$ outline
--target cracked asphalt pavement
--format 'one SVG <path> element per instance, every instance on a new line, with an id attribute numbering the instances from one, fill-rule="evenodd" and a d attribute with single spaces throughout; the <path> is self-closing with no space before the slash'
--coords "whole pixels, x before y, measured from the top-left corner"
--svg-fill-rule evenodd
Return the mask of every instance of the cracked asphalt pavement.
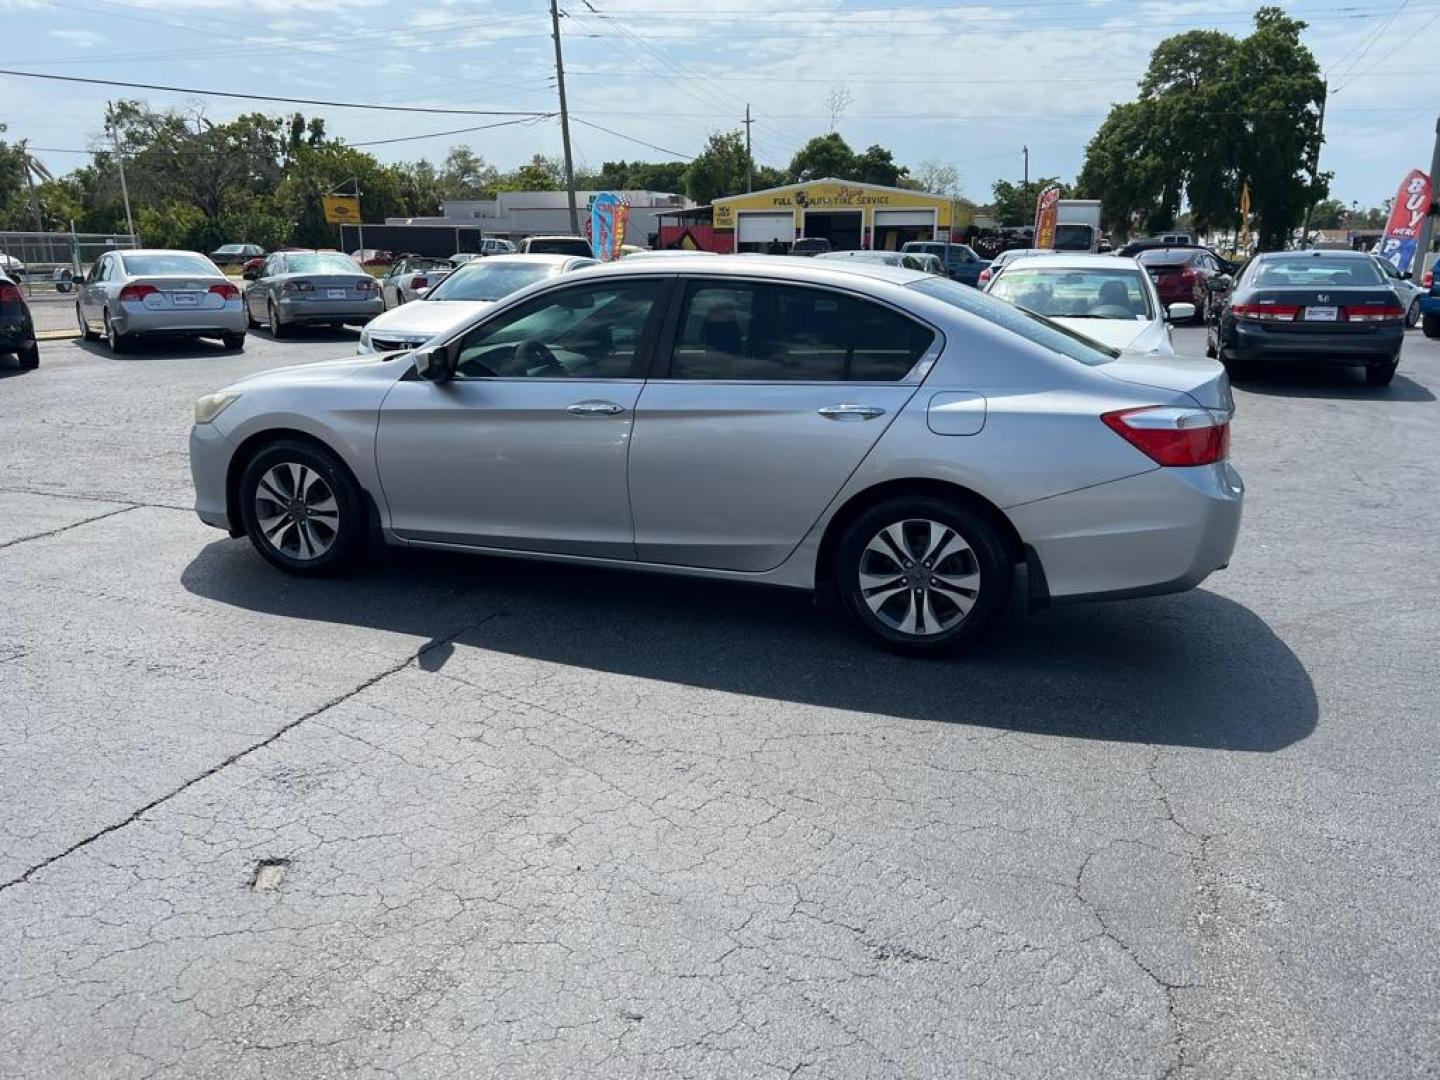
<path id="1" fill-rule="evenodd" d="M 1189 595 L 1009 616 L 995 640 L 961 659 L 927 663 L 875 652 L 804 595 L 439 554 L 390 553 L 348 582 L 292 581 L 193 516 L 185 445 L 192 399 L 244 373 L 351 352 L 353 333 L 277 342 L 255 333 L 239 357 L 208 344 L 161 347 L 119 358 L 77 342 L 45 343 L 39 370 L 0 372 L 0 1075 L 20 1077 L 1426 1077 L 1440 1074 L 1440 796 L 1437 792 L 1440 344 L 1411 334 L 1393 387 L 1369 389 L 1356 374 L 1287 375 L 1240 383 L 1233 452 L 1250 492 L 1235 563 Z"/>

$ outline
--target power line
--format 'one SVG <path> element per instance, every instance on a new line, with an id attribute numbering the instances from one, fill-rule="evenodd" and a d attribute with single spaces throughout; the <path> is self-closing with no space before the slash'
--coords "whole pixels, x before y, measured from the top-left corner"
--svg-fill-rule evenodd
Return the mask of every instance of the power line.
<path id="1" fill-rule="evenodd" d="M 155 84 L 0 69 L 0 75 L 75 83 L 190 94 L 206 97 L 219 97 L 340 108 L 348 108 L 377 111 L 458 115 L 543 117 L 548 114 L 536 111 L 508 110 L 487 110 L 347 102 L 210 90 L 159 84 Z"/>
<path id="2" fill-rule="evenodd" d="M 595 123 L 583 119 L 571 112 L 571 118 L 574 122 L 625 140 L 687 161 L 694 160 L 694 155 L 686 154 L 633 137 Z"/>
<path id="3" fill-rule="evenodd" d="M 554 117 L 556 113 L 548 113 L 534 118 L 520 118 L 472 127 L 415 135 L 357 142 L 346 142 L 346 146 L 354 148 L 385 145 L 463 134 L 515 125 L 534 125 L 541 120 Z"/>

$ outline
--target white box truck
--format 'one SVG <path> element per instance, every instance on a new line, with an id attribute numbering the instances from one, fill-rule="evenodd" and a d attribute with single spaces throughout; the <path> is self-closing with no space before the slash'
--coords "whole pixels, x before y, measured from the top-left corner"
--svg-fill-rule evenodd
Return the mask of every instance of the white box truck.
<path id="1" fill-rule="evenodd" d="M 1053 246 L 1055 251 L 1098 252 L 1101 233 L 1101 200 L 1070 200 L 1060 199 L 1057 204 L 1057 221 Z"/>

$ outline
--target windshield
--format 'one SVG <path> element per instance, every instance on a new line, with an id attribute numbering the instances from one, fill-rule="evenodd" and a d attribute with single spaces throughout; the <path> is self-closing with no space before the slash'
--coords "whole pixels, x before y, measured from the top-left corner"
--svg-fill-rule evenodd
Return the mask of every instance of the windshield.
<path id="1" fill-rule="evenodd" d="M 1377 267 L 1367 259 L 1319 255 L 1260 260 L 1254 281 L 1255 287 L 1322 287 L 1373 286 L 1386 284 Z"/>
<path id="2" fill-rule="evenodd" d="M 337 253 L 298 253 L 285 256 L 283 273 L 364 273 L 350 257 Z"/>
<path id="3" fill-rule="evenodd" d="M 1052 318 L 1080 318 L 1134 320 L 1149 320 L 1153 315 L 1148 293 L 1138 270 L 1106 268 L 1035 267 L 1017 264 L 1000 275 L 989 290 L 990 294 L 1037 314 Z"/>
<path id="4" fill-rule="evenodd" d="M 1012 332 L 1038 345 L 1089 366 L 1097 366 L 1111 361 L 1120 355 L 1119 350 L 1110 348 L 1039 316 L 947 278 L 929 277 L 907 287 L 942 301 Z"/>
<path id="5" fill-rule="evenodd" d="M 1163 248 L 1141 250 L 1134 257 L 1143 265 L 1157 267 L 1176 267 L 1183 266 L 1189 263 L 1193 257 L 1194 253 L 1189 251 L 1175 251 Z"/>
<path id="6" fill-rule="evenodd" d="M 558 264 L 517 262 L 479 261 L 463 265 L 427 294 L 425 301 L 489 301 L 498 300 L 520 289 L 545 279 L 562 270 Z"/>
<path id="7" fill-rule="evenodd" d="M 1063 223 L 1056 225 L 1053 242 L 1053 247 L 1055 251 L 1076 250 L 1088 251 L 1092 245 L 1094 234 L 1093 227 L 1087 224 L 1069 223 Z"/>
<path id="8" fill-rule="evenodd" d="M 528 253 L 537 254 L 553 254 L 572 255 L 588 257 L 592 254 L 589 243 L 581 238 L 561 238 L 535 238 L 530 241 L 527 248 Z"/>
<path id="9" fill-rule="evenodd" d="M 207 259 L 199 255 L 178 253 L 123 255 L 122 259 L 126 273 L 133 276 L 148 275 L 206 275 L 213 276 L 218 273 L 216 267 Z"/>
<path id="10" fill-rule="evenodd" d="M 229 245 L 222 245 L 217 249 L 217 253 L 226 254 L 233 254 L 242 252 L 244 245 L 234 244 Z"/>
<path id="11" fill-rule="evenodd" d="M 453 269 L 453 264 L 446 260 L 434 259 L 410 259 L 403 262 L 404 272 L 448 271 Z"/>

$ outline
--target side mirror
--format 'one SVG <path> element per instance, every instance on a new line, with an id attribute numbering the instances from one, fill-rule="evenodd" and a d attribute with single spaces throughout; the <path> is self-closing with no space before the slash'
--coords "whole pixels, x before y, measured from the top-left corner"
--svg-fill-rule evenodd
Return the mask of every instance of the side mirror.
<path id="1" fill-rule="evenodd" d="M 87 284 L 86 277 L 83 273 L 81 274 L 75 274 L 71 279 L 74 285 L 83 285 Z"/>
<path id="2" fill-rule="evenodd" d="M 1227 274 L 1221 274 L 1206 279 L 1205 286 L 1209 291 L 1219 293 L 1229 290 L 1233 284 L 1233 278 Z"/>
<path id="3" fill-rule="evenodd" d="M 253 269 L 244 269 L 242 272 L 242 280 L 251 281 L 257 280 L 258 272 Z"/>
<path id="4" fill-rule="evenodd" d="M 1170 321 L 1183 321 L 1193 319 L 1196 314 L 1196 308 L 1194 304 L 1185 302 L 1178 302 L 1168 306 L 1166 313 L 1166 319 Z"/>
<path id="5" fill-rule="evenodd" d="M 454 368 L 448 349 L 444 346 L 434 346 L 429 348 L 418 350 L 413 354 L 416 374 L 421 379 L 435 383 L 449 382 L 454 377 Z"/>
<path id="6" fill-rule="evenodd" d="M 1404 280 L 1411 280 L 1413 275 L 1411 271 L 1407 270 L 1400 271 L 1399 277 Z"/>

